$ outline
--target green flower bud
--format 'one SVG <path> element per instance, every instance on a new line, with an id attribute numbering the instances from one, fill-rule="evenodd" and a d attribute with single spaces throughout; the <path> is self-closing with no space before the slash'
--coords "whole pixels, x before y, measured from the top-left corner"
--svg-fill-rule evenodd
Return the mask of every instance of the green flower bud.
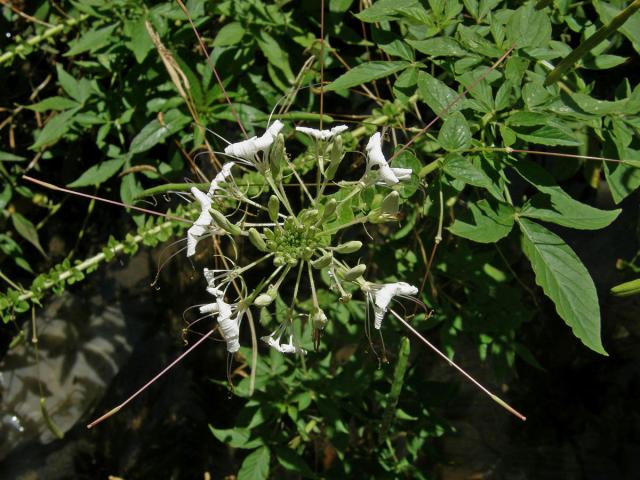
<path id="1" fill-rule="evenodd" d="M 359 250 L 363 245 L 361 241 L 351 241 L 344 243 L 335 247 L 335 252 L 342 254 L 348 254 L 353 253 Z"/>
<path id="2" fill-rule="evenodd" d="M 337 201 L 333 198 L 332 198 L 325 203 L 322 218 L 324 220 L 329 218 L 335 213 L 337 206 Z"/>
<path id="3" fill-rule="evenodd" d="M 381 211 L 383 215 L 396 216 L 399 210 L 399 193 L 396 191 L 391 191 L 383 200 L 381 206 Z"/>
<path id="4" fill-rule="evenodd" d="M 334 140 L 332 144 L 332 148 L 330 154 L 330 162 L 324 174 L 328 180 L 332 180 L 335 176 L 335 175 L 344 155 L 344 150 L 342 140 L 342 138 L 339 134 Z"/>
<path id="5" fill-rule="evenodd" d="M 267 207 L 268 209 L 269 216 L 272 222 L 277 222 L 278 218 L 278 215 L 280 207 L 280 201 L 275 195 L 271 195 L 269 199 Z"/>
<path id="6" fill-rule="evenodd" d="M 332 254 L 328 252 L 315 260 L 311 262 L 312 267 L 317 269 L 321 269 L 326 267 L 329 266 L 332 260 Z"/>
<path id="7" fill-rule="evenodd" d="M 271 172 L 274 179 L 277 180 L 279 179 L 283 168 L 284 159 L 286 154 L 285 149 L 284 136 L 279 133 L 271 147 L 269 154 L 269 159 Z"/>
<path id="8" fill-rule="evenodd" d="M 366 264 L 359 264 L 349 269 L 342 269 L 337 272 L 345 281 L 353 281 L 360 277 L 365 273 L 366 269 Z"/>
<path id="9" fill-rule="evenodd" d="M 254 301 L 254 305 L 260 307 L 265 307 L 269 305 L 273 302 L 274 298 L 267 293 L 265 293 L 258 295 L 258 296 Z"/>
<path id="10" fill-rule="evenodd" d="M 305 224 L 305 225 L 315 221 L 319 213 L 317 209 L 311 209 L 309 210 L 304 210 L 299 216 L 301 223 Z"/>
<path id="11" fill-rule="evenodd" d="M 210 207 L 210 212 L 216 224 L 221 228 L 225 230 L 230 234 L 236 236 L 241 236 L 242 231 L 239 227 L 233 224 L 220 212 Z"/>
<path id="12" fill-rule="evenodd" d="M 265 242 L 259 232 L 254 228 L 250 228 L 248 232 L 250 241 L 256 248 L 262 252 L 267 252 L 268 250 L 267 246 Z"/>

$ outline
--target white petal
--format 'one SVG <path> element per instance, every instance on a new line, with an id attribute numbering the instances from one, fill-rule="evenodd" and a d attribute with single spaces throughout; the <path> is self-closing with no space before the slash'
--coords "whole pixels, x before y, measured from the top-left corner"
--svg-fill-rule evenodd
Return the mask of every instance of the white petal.
<path id="1" fill-rule="evenodd" d="M 229 156 L 243 158 L 248 160 L 252 160 L 255 154 L 259 152 L 260 148 L 258 144 L 258 137 L 255 136 L 250 139 L 228 145 L 224 151 Z"/>
<path id="2" fill-rule="evenodd" d="M 217 302 L 212 303 L 203 305 L 199 308 L 200 313 L 205 314 L 214 313 L 218 313 L 219 309 Z"/>
<path id="3" fill-rule="evenodd" d="M 412 174 L 412 169 L 408 168 L 391 168 L 391 169 L 399 181 L 410 179 Z"/>
<path id="4" fill-rule="evenodd" d="M 239 350 L 240 346 L 239 339 L 239 324 L 236 318 L 224 317 L 222 315 L 222 311 L 221 311 L 218 318 L 218 323 L 227 344 L 227 350 L 229 353 L 233 353 Z"/>
<path id="5" fill-rule="evenodd" d="M 348 126 L 344 125 L 339 125 L 334 127 L 333 127 L 330 132 L 332 137 L 341 133 L 347 130 L 348 130 Z"/>
<path id="6" fill-rule="evenodd" d="M 323 140 L 323 130 L 313 129 L 315 128 L 303 127 L 296 127 L 296 131 L 306 134 L 313 138 L 317 140 Z"/>
<path id="7" fill-rule="evenodd" d="M 388 166 L 387 162 L 382 151 L 381 144 L 381 136 L 379 132 L 377 132 L 371 136 L 368 143 L 366 147 L 367 155 L 367 164 L 368 168 L 375 165 L 384 166 Z"/>
<path id="8" fill-rule="evenodd" d="M 380 166 L 378 173 L 379 177 L 379 182 L 388 186 L 391 186 L 399 183 L 399 179 L 396 176 L 393 169 L 386 164 Z"/>

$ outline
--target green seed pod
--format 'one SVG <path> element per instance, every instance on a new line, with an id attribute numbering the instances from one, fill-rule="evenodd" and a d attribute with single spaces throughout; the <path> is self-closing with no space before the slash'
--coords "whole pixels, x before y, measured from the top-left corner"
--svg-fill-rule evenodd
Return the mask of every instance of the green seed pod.
<path id="1" fill-rule="evenodd" d="M 381 210 L 382 214 L 395 217 L 398 213 L 399 209 L 399 193 L 396 191 L 391 191 L 383 200 L 381 206 Z"/>
<path id="2" fill-rule="evenodd" d="M 332 197 L 329 201 L 328 200 L 324 206 L 324 208 L 322 218 L 324 220 L 329 218 L 335 213 L 337 206 L 337 201 L 333 198 Z"/>
<path id="3" fill-rule="evenodd" d="M 270 167 L 272 175 L 275 180 L 279 179 L 281 174 L 285 156 L 285 147 L 284 136 L 281 134 L 279 134 L 272 145 L 269 154 Z"/>
<path id="4" fill-rule="evenodd" d="M 366 264 L 359 264 L 347 270 L 343 269 L 339 270 L 338 273 L 345 281 L 353 281 L 360 277 L 365 273 L 366 269 Z"/>
<path id="5" fill-rule="evenodd" d="M 215 222 L 219 227 L 224 229 L 230 234 L 234 236 L 240 236 L 242 232 L 240 228 L 233 224 L 220 212 L 210 207 L 210 211 Z"/>
<path id="6" fill-rule="evenodd" d="M 280 202 L 278 198 L 274 195 L 272 195 L 269 199 L 267 207 L 268 209 L 269 216 L 272 222 L 277 222 L 279 210 L 280 208 Z"/>
<path id="7" fill-rule="evenodd" d="M 258 296 L 254 301 L 254 305 L 260 307 L 265 307 L 269 305 L 273 302 L 274 298 L 267 293 L 265 293 L 258 295 Z"/>
<path id="8" fill-rule="evenodd" d="M 617 285 L 611 288 L 611 293 L 617 296 L 629 296 L 637 294 L 640 294 L 640 279 L 634 280 Z"/>
<path id="9" fill-rule="evenodd" d="M 315 260 L 311 262 L 312 267 L 317 269 L 321 269 L 326 267 L 329 266 L 332 260 L 332 254 L 328 252 Z"/>
<path id="10" fill-rule="evenodd" d="M 335 247 L 335 252 L 342 254 L 348 254 L 353 253 L 359 250 L 363 245 L 361 241 L 351 241 L 344 243 Z"/>
<path id="11" fill-rule="evenodd" d="M 267 252 L 268 250 L 267 246 L 264 240 L 258 231 L 254 228 L 250 228 L 248 232 L 250 241 L 256 248 L 262 252 Z"/>
<path id="12" fill-rule="evenodd" d="M 344 155 L 344 150 L 342 140 L 342 138 L 339 134 L 334 140 L 332 144 L 332 148 L 330 154 L 330 162 L 324 174 L 328 180 L 332 180 L 335 176 L 335 175 Z"/>

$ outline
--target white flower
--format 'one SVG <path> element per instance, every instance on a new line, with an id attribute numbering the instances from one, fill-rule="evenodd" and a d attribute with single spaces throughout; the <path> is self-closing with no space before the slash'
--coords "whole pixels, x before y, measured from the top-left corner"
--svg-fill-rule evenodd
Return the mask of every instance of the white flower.
<path id="1" fill-rule="evenodd" d="M 204 267 L 203 272 L 208 285 L 206 289 L 208 293 L 217 297 L 224 297 L 224 292 L 218 288 L 215 284 L 215 278 L 216 270 L 212 270 Z"/>
<path id="2" fill-rule="evenodd" d="M 367 172 L 371 171 L 372 167 L 378 167 L 378 177 L 380 181 L 378 183 L 390 186 L 394 185 L 403 180 L 411 178 L 412 170 L 407 168 L 396 168 L 390 167 L 382 151 L 381 142 L 381 134 L 377 132 L 371 136 L 366 147 L 367 155 Z"/>
<path id="3" fill-rule="evenodd" d="M 385 284 L 375 287 L 373 295 L 374 299 L 374 306 L 373 304 L 375 318 L 374 321 L 374 327 L 380 330 L 383 317 L 386 312 L 389 305 L 394 296 L 412 296 L 418 294 L 418 289 L 415 287 L 405 282 L 398 282 Z"/>
<path id="4" fill-rule="evenodd" d="M 213 198 L 217 189 L 219 188 L 219 184 L 223 183 L 231 174 L 231 169 L 235 163 L 233 162 L 228 162 L 223 165 L 221 170 L 212 181 L 209 190 L 207 194 L 208 197 Z"/>
<path id="5" fill-rule="evenodd" d="M 228 155 L 245 159 L 250 161 L 254 160 L 254 157 L 258 152 L 263 151 L 270 147 L 284 125 L 277 119 L 266 131 L 261 137 L 254 136 L 250 139 L 228 145 L 224 151 Z"/>
<path id="6" fill-rule="evenodd" d="M 225 303 L 221 298 L 217 300 L 219 311 L 217 320 L 227 345 L 227 351 L 230 353 L 235 353 L 240 349 L 239 334 L 240 318 L 237 316 L 232 318 L 232 313 L 231 306 Z"/>
<path id="7" fill-rule="evenodd" d="M 195 254 L 196 246 L 201 237 L 207 232 L 212 222 L 212 217 L 209 208 L 211 207 L 212 201 L 209 197 L 199 190 L 194 187 L 191 188 L 191 193 L 200 204 L 201 208 L 201 212 L 198 218 L 188 230 L 187 235 L 187 256 L 189 257 Z"/>
<path id="8" fill-rule="evenodd" d="M 219 309 L 217 302 L 213 302 L 215 303 L 211 303 L 200 306 L 199 309 L 200 313 L 205 314 L 209 314 L 218 313 Z"/>
<path id="9" fill-rule="evenodd" d="M 291 353 L 304 355 L 308 352 L 300 347 L 293 344 L 293 337 L 294 336 L 290 335 L 288 344 L 280 344 L 280 339 L 283 332 L 280 328 L 275 331 L 268 336 L 265 336 L 260 339 L 269 345 L 268 346 L 276 350 L 281 353 Z M 275 337 L 279 329 L 281 333 Z"/>
<path id="10" fill-rule="evenodd" d="M 308 135 L 315 139 L 324 141 L 328 140 L 341 133 L 347 130 L 349 128 L 345 125 L 340 125 L 327 130 L 320 130 L 312 128 L 306 127 L 296 127 L 296 130 L 300 132 Z"/>

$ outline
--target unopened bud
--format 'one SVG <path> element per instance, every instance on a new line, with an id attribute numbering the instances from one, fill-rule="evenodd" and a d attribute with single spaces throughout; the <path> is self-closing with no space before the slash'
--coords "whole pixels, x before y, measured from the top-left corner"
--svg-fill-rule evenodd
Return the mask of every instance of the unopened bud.
<path id="1" fill-rule="evenodd" d="M 317 269 L 321 269 L 326 267 L 329 266 L 332 260 L 332 254 L 330 253 L 326 253 L 320 257 L 315 260 L 311 262 L 312 267 L 313 267 Z"/>
<path id="2" fill-rule="evenodd" d="M 366 269 L 366 264 L 359 264 L 349 269 L 342 269 L 338 272 L 343 279 L 347 281 L 353 281 L 360 277 L 365 273 Z"/>
<path id="3" fill-rule="evenodd" d="M 328 320 L 326 315 L 322 309 L 318 309 L 313 312 L 312 317 L 312 324 L 314 329 L 323 330 L 327 324 Z"/>
<path id="4" fill-rule="evenodd" d="M 284 136 L 279 133 L 271 147 L 269 154 L 270 167 L 272 175 L 275 180 L 278 180 L 282 171 L 282 167 L 286 153 L 285 152 L 285 147 Z"/>
<path id="5" fill-rule="evenodd" d="M 329 199 L 324 206 L 323 215 L 323 219 L 327 219 L 332 216 L 335 212 L 337 207 L 337 201 L 333 198 Z"/>
<path id="6" fill-rule="evenodd" d="M 335 247 L 335 252 L 342 254 L 348 254 L 353 253 L 359 250 L 363 245 L 361 241 L 351 241 L 344 243 Z"/>
<path id="7" fill-rule="evenodd" d="M 242 231 L 240 228 L 233 224 L 220 212 L 210 207 L 210 212 L 216 224 L 221 228 L 225 230 L 232 235 L 237 236 L 241 235 Z"/>
<path id="8" fill-rule="evenodd" d="M 334 138 L 334 140 L 332 144 L 332 148 L 330 154 L 330 162 L 325 172 L 325 176 L 328 180 L 332 180 L 335 176 L 335 175 L 344 155 L 344 150 L 342 141 L 342 137 L 339 135 Z"/>
<path id="9" fill-rule="evenodd" d="M 250 228 L 248 232 L 250 241 L 256 248 L 262 252 L 267 252 L 268 250 L 267 246 L 264 240 L 258 231 L 254 228 Z"/>
<path id="10" fill-rule="evenodd" d="M 267 293 L 265 293 L 258 295 L 258 296 L 254 301 L 254 305 L 260 307 L 265 307 L 269 305 L 273 302 L 274 298 Z"/>
<path id="11" fill-rule="evenodd" d="M 381 210 L 382 214 L 392 216 L 397 216 L 399 209 L 399 193 L 396 191 L 391 191 L 383 200 L 381 206 Z"/>
<path id="12" fill-rule="evenodd" d="M 269 216 L 272 222 L 277 222 L 278 218 L 278 215 L 280 207 L 280 201 L 275 195 L 271 195 L 268 201 L 268 205 L 267 205 Z"/>

